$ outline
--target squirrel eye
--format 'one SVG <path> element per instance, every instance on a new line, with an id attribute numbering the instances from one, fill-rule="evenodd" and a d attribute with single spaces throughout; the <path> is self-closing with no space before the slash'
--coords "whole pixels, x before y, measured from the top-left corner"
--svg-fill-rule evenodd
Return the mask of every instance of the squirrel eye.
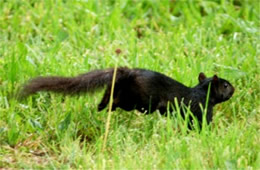
<path id="1" fill-rule="evenodd" d="M 227 88 L 228 86 L 228 84 L 226 83 L 224 83 L 224 88 Z"/>

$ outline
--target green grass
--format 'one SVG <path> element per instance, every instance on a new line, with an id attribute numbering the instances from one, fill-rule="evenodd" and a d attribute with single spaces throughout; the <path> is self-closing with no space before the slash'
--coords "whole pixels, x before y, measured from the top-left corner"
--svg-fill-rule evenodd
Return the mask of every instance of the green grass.
<path id="1" fill-rule="evenodd" d="M 66 168 L 113 169 L 250 169 L 260 169 L 260 101 L 259 70 L 260 42 L 259 38 L 260 16 L 259 2 L 255 0 L 214 0 L 210 1 L 200 0 L 193 1 L 169 0 L 120 0 L 116 1 L 102 0 L 80 0 L 74 1 L 48 0 L 44 1 L 24 0 L 0 1 L 0 168 L 39 168 L 62 169 Z M 103 91 L 99 91 L 93 95 L 88 94 L 75 97 L 66 97 L 57 94 L 41 93 L 33 96 L 22 102 L 18 102 L 12 97 L 22 84 L 32 77 L 50 75 L 71 76 L 97 69 L 116 66 L 114 65 L 145 68 L 161 72 L 189 86 L 197 85 L 199 72 L 204 72 L 209 76 L 216 74 L 230 81 L 236 88 L 234 96 L 228 101 L 215 107 L 212 128 L 199 133 L 195 131 L 187 133 L 183 129 L 184 123 L 177 117 L 163 117 L 156 112 L 150 115 L 142 115 L 136 111 L 126 112 L 119 109 L 112 113 L 108 137 L 105 151 L 102 151 L 103 142 L 108 111 L 97 112 L 97 104 L 101 99 Z M 123 51 L 118 56 L 115 52 L 118 48 Z"/>

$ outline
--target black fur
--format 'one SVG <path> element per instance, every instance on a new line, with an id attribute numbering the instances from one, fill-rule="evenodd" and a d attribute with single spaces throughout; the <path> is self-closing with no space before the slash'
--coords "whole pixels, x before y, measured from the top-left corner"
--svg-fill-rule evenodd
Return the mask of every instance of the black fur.
<path id="1" fill-rule="evenodd" d="M 207 79 L 204 73 L 200 73 L 198 78 L 200 83 L 197 86 L 190 88 L 175 80 L 158 72 L 142 69 L 130 69 L 125 67 L 121 67 L 117 69 L 113 98 L 112 111 L 119 107 L 124 110 L 129 111 L 135 109 L 143 113 L 151 113 L 158 109 L 161 114 L 166 114 L 168 103 L 174 103 L 175 97 L 179 104 L 183 104 L 186 106 L 190 106 L 190 109 L 201 123 L 203 113 L 200 105 L 205 106 L 209 84 L 211 84 L 210 93 L 207 111 L 207 123 L 211 122 L 213 106 L 229 99 L 234 94 L 234 88 L 228 81 L 218 77 L 216 75 Z M 93 71 L 74 77 L 40 77 L 33 79 L 26 84 L 20 94 L 21 97 L 26 97 L 39 91 L 49 91 L 58 92 L 66 94 L 78 94 L 81 92 L 91 92 L 102 87 L 107 86 L 107 88 L 101 102 L 98 106 L 99 111 L 103 110 L 108 105 L 110 97 L 112 80 L 114 69 L 110 69 Z"/>

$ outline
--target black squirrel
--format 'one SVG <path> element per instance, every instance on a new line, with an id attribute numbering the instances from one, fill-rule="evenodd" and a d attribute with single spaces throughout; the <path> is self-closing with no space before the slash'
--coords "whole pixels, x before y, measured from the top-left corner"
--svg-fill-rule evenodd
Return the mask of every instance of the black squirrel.
<path id="1" fill-rule="evenodd" d="M 113 96 L 112 111 L 119 107 L 124 110 L 129 111 L 135 109 L 143 113 L 151 113 L 158 109 L 162 115 L 167 112 L 167 108 L 168 103 L 174 104 L 175 97 L 179 104 L 182 103 L 190 107 L 191 111 L 198 120 L 201 123 L 203 113 L 201 106 L 205 107 L 209 85 L 210 85 L 206 120 L 209 124 L 212 120 L 212 114 L 213 106 L 219 103 L 226 101 L 231 98 L 235 89 L 229 82 L 215 75 L 213 77 L 207 78 L 203 72 L 198 75 L 199 84 L 192 88 L 188 87 L 177 81 L 161 73 L 139 68 L 134 69 L 130 69 L 126 67 L 121 67 L 117 69 L 116 74 L 114 92 Z M 51 91 L 70 95 L 77 94 L 84 92 L 92 92 L 97 89 L 107 86 L 105 93 L 98 107 L 99 111 L 103 110 L 108 104 L 110 99 L 113 73 L 115 69 L 111 68 L 110 69 L 100 70 L 96 70 L 73 77 L 57 77 L 53 76 L 45 77 L 38 77 L 31 80 L 26 84 L 24 86 L 20 94 L 21 97 L 26 97 L 39 91 Z"/>

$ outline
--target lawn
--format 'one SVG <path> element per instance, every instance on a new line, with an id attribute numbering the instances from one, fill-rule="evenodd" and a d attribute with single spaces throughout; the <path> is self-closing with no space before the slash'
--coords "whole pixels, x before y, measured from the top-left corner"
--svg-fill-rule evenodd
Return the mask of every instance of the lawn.
<path id="1" fill-rule="evenodd" d="M 75 1 L 47 0 L 43 1 L 27 0 L 1 0 L 0 5 L 0 168 L 65 169 L 225 169 L 260 169 L 260 88 L 259 83 L 260 61 L 260 5 L 258 0 L 146 0 L 79 0 Z M 67 96 L 44 92 L 34 95 L 23 101 L 17 101 L 14 96 L 24 83 L 33 77 L 53 75 L 64 76 L 73 76 L 93 70 L 107 68 L 116 66 L 139 67 L 161 72 L 190 87 L 195 86 L 198 82 L 198 73 L 203 72 L 208 76 L 217 75 L 230 81 L 236 89 L 232 99 L 214 107 L 213 122 L 202 131 L 187 131 L 182 120 L 175 116 L 169 117 L 161 116 L 158 111 L 146 116 L 136 111 L 128 112 L 118 109 L 111 114 L 110 126 L 106 143 L 104 141 L 108 111 L 97 112 L 97 106 L 105 90 L 100 90 L 93 94 L 85 94 L 78 96 Z"/>

